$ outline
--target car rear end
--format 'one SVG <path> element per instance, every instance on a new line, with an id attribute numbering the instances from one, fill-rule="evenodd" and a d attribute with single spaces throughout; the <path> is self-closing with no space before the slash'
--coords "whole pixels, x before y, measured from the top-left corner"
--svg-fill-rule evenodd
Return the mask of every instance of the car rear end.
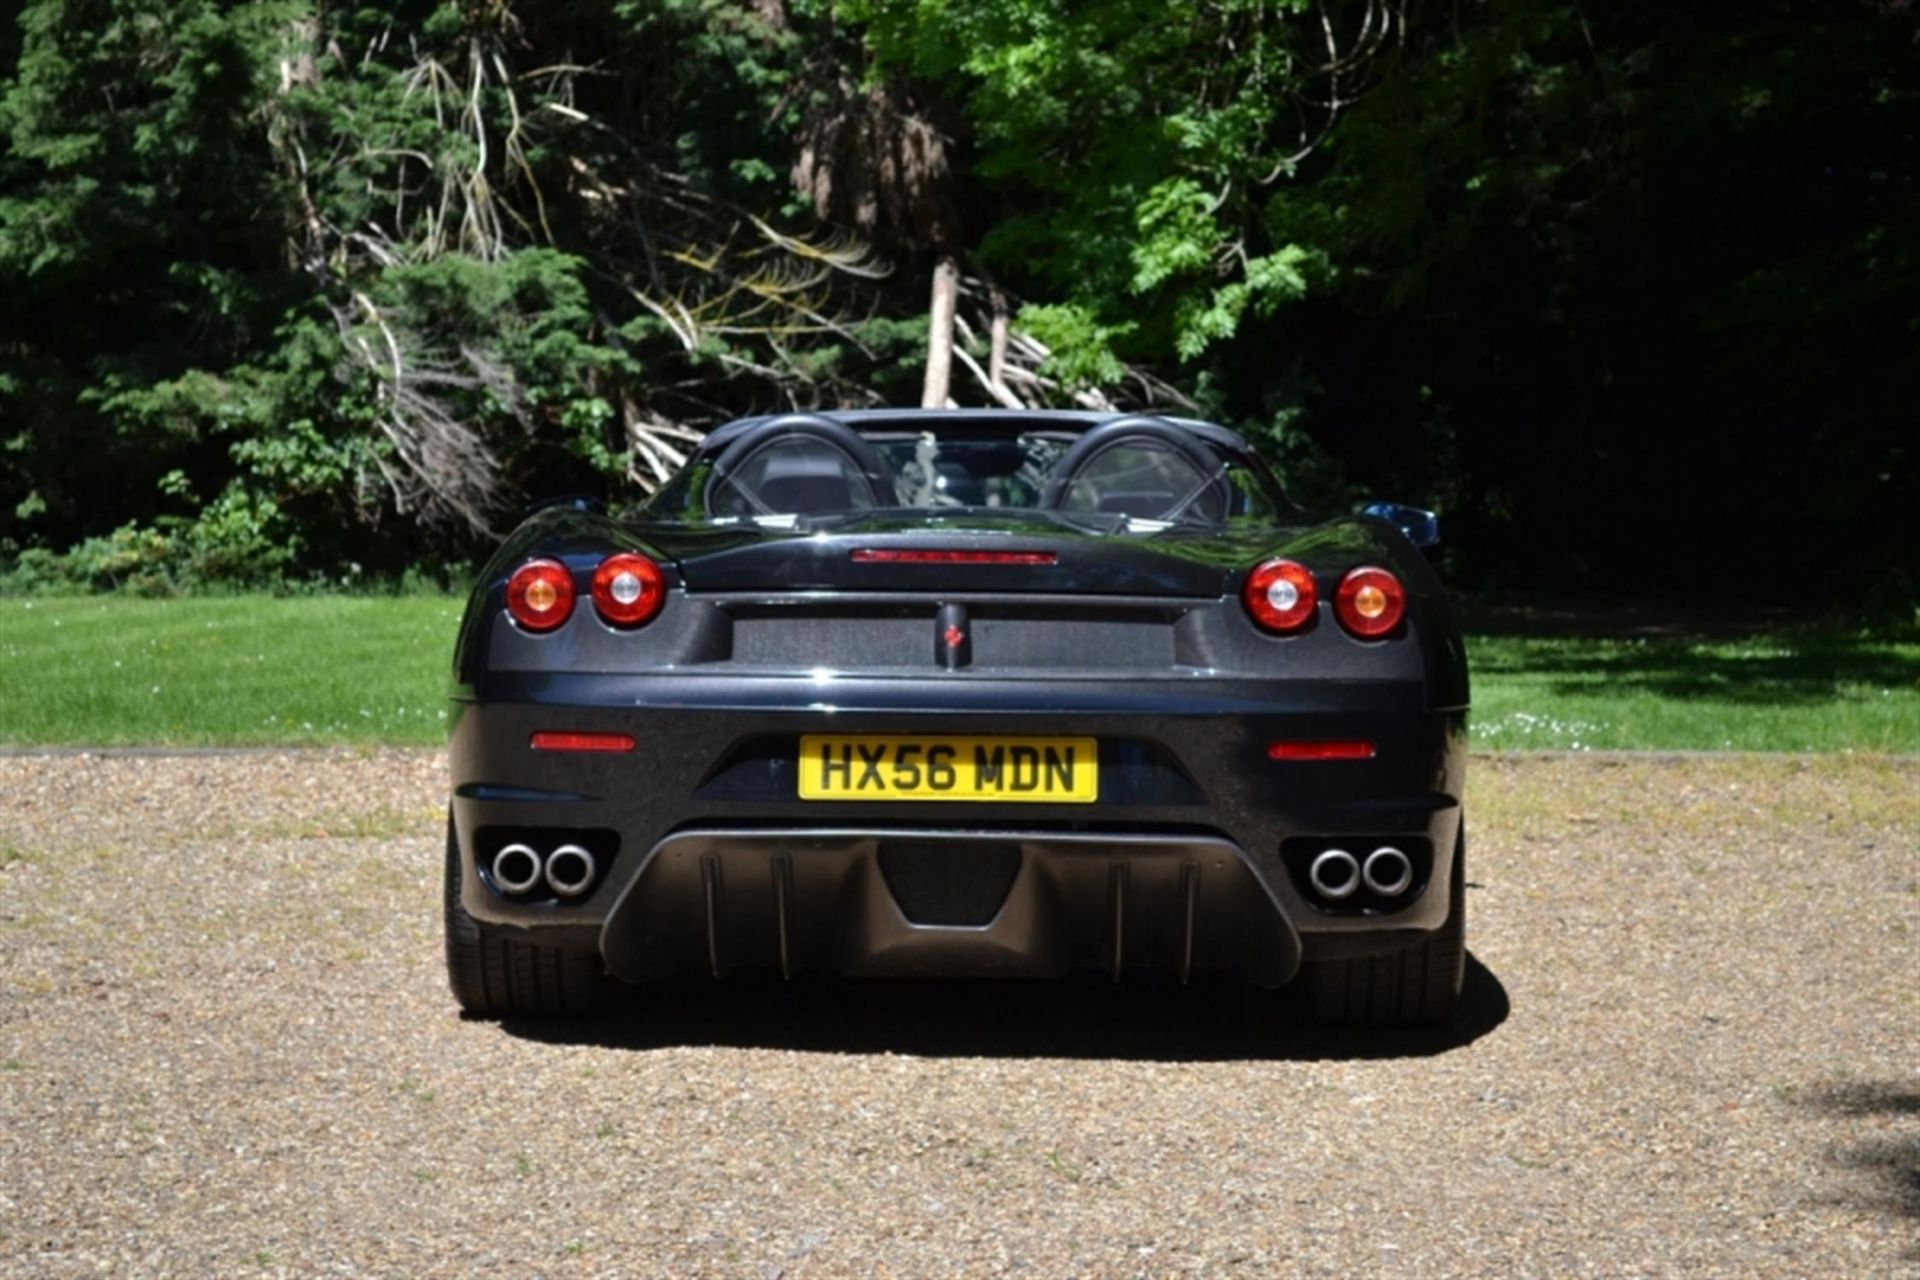
<path id="1" fill-rule="evenodd" d="M 1304 964 L 1387 954 L 1418 944 L 1448 924 L 1459 834 L 1466 698 L 1464 658 L 1444 596 L 1416 551 L 1379 522 L 1187 534 L 1027 516 L 997 520 L 866 519 L 815 529 L 628 527 L 577 512 L 556 512 L 522 530 L 498 558 L 463 627 L 452 750 L 454 870 L 461 909 L 494 934 L 595 957 L 626 981 L 753 970 L 881 975 L 1233 974 L 1267 986 L 1288 983 Z M 571 592 L 564 618 L 527 613 L 525 597 Z M 1386 574 L 1391 593 L 1353 587 L 1356 570 Z M 524 571 L 544 562 L 545 587 Z"/>

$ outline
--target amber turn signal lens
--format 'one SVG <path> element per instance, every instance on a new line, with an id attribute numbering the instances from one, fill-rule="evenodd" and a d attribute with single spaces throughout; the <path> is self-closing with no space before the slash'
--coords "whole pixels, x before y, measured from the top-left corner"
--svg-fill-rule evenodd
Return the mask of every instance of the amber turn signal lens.
<path id="1" fill-rule="evenodd" d="M 1358 638 L 1375 639 L 1391 634 L 1400 624 L 1405 612 L 1405 592 L 1398 579 L 1387 570 L 1366 565 L 1352 570 L 1344 576 L 1336 592 L 1335 612 L 1343 627 Z"/>
<path id="2" fill-rule="evenodd" d="M 559 560 L 535 559 L 522 564 L 507 581 L 506 602 L 509 614 L 520 627 L 531 632 L 547 632 L 562 626 L 571 614 L 574 600 L 574 587 L 570 571 Z"/>
<path id="3" fill-rule="evenodd" d="M 1243 602 L 1254 622 L 1266 631 L 1283 634 L 1299 631 L 1313 620 L 1317 606 L 1317 589 L 1311 571 L 1291 560 L 1275 559 L 1256 566 L 1247 576 L 1242 588 Z"/>
<path id="4" fill-rule="evenodd" d="M 664 602 L 664 578 L 658 565 L 647 556 L 632 551 L 609 555 L 595 570 L 592 587 L 592 594 L 596 610 L 609 624 L 620 627 L 637 627 L 649 621 L 658 613 Z"/>

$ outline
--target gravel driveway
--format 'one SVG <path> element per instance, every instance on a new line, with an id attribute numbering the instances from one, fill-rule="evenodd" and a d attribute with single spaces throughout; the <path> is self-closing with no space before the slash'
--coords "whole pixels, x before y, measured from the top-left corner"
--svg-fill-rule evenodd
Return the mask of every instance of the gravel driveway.
<path id="1" fill-rule="evenodd" d="M 438 913 L 442 762 L 437 754 L 0 758 L 0 1274 L 500 1275 L 1355 1274 L 1920 1274 L 1920 762 L 1832 758 L 1476 758 L 1471 777 L 1469 1009 L 1439 1038 L 1336 1035 L 1304 1027 L 1284 1002 L 1246 989 L 752 984 L 686 988 L 612 1023 L 501 1025 L 460 1020 L 443 984 Z"/>

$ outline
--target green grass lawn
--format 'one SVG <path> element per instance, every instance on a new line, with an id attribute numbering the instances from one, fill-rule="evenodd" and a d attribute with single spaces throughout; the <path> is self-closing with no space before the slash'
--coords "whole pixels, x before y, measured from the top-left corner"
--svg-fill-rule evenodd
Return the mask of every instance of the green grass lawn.
<path id="1" fill-rule="evenodd" d="M 0 599 L 0 741 L 18 744 L 430 744 L 444 741 L 451 651 L 463 601 L 436 597 L 243 597 L 152 600 L 94 596 L 78 598 Z"/>
<path id="2" fill-rule="evenodd" d="M 153 600 L 100 597 L 0 599 L 0 744 L 433 744 L 444 740 L 449 659 L 462 602 L 448 597 L 250 597 Z M 1499 749 L 1655 748 L 1712 750 L 1920 752 L 1920 637 L 1866 638 L 1836 631 L 1777 631 L 1716 638 L 1678 634 L 1617 638 L 1517 635 L 1513 628 L 1491 623 L 1472 635 L 1475 746 Z"/>
<path id="3" fill-rule="evenodd" d="M 1920 644 L 1821 632 L 1780 632 L 1734 637 L 1583 638 L 1469 635 L 1473 687 L 1472 741 L 1486 748 L 1640 749 L 1653 748 L 1705 750 L 1920 752 Z"/>

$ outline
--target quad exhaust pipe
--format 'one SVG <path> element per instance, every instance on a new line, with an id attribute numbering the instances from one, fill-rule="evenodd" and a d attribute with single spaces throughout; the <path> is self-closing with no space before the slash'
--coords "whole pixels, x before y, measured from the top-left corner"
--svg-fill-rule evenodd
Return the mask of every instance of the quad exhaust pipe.
<path id="1" fill-rule="evenodd" d="M 575 897 L 585 892 L 593 882 L 597 868 L 595 860 L 589 851 L 577 844 L 566 844 L 555 849 L 546 859 L 545 876 L 548 886 L 560 897 Z"/>
<path id="2" fill-rule="evenodd" d="M 587 892 L 594 882 L 598 871 L 597 861 L 590 851 L 578 844 L 563 844 L 544 856 L 529 844 L 516 842 L 505 845 L 493 856 L 490 874 L 497 889 L 507 895 L 522 895 L 534 890 L 543 883 L 556 895 L 563 898 L 576 898 Z"/>
<path id="3" fill-rule="evenodd" d="M 1327 849 L 1314 858 L 1309 869 L 1309 879 L 1314 889 L 1323 897 L 1331 901 L 1341 901 L 1352 895 L 1360 885 L 1362 876 L 1360 864 L 1352 854 L 1342 849 Z"/>
<path id="4" fill-rule="evenodd" d="M 1413 881 L 1413 866 L 1407 855 L 1399 849 L 1391 846 L 1382 846 L 1369 854 L 1363 866 L 1362 877 L 1367 888 L 1373 893 L 1382 897 L 1394 897 L 1405 891 Z"/>
<path id="5" fill-rule="evenodd" d="M 532 847 L 522 843 L 512 843 L 503 847 L 495 854 L 491 866 L 491 872 L 495 885 L 503 892 L 511 894 L 525 893 L 540 882 L 544 862 Z"/>
<path id="6" fill-rule="evenodd" d="M 1343 902 L 1363 887 L 1378 899 L 1394 898 L 1406 892 L 1412 886 L 1414 871 L 1412 859 L 1400 849 L 1392 846 L 1380 846 L 1367 855 L 1363 861 L 1344 849 L 1328 848 L 1314 857 L 1308 868 L 1308 879 L 1314 891 L 1323 899 L 1330 902 Z"/>

